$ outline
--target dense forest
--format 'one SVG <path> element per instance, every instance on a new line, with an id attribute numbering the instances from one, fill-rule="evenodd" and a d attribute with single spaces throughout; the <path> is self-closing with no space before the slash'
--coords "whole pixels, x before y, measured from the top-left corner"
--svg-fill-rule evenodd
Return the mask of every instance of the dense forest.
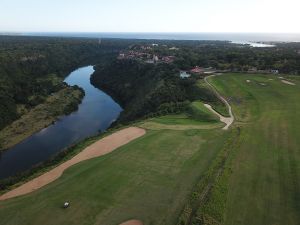
<path id="1" fill-rule="evenodd" d="M 239 71 L 244 71 L 246 72 L 254 68 L 258 70 L 277 70 L 281 73 L 300 74 L 300 43 L 276 43 L 275 47 L 258 48 L 252 47 L 249 45 L 243 45 L 227 43 L 221 44 L 208 42 L 207 44 L 199 42 L 193 46 L 187 45 L 183 45 L 181 49 L 174 54 L 177 58 L 176 64 L 183 69 L 187 69 L 196 65 L 204 67 L 211 67 L 222 70 Z"/>
<path id="2" fill-rule="evenodd" d="M 98 39 L 62 38 L 32 37 L 24 37 L 0 36 L 0 43 L 0 129 L 11 123 L 21 115 L 20 109 L 26 108 L 29 109 L 43 102 L 51 93 L 56 92 L 64 87 L 62 80 L 68 73 L 77 68 L 84 65 L 91 65 L 96 64 L 99 60 L 108 58 L 117 54 L 119 50 L 127 46 L 127 42 L 118 42 L 106 40 L 100 42 Z"/>
<path id="3" fill-rule="evenodd" d="M 107 92 L 121 104 L 124 110 L 119 121 L 122 122 L 126 122 L 147 116 L 152 116 L 180 112 L 186 109 L 190 101 L 209 96 L 196 86 L 196 79 L 181 79 L 179 75 L 179 69 L 173 64 L 156 64 L 158 65 L 144 63 L 134 60 L 115 60 L 104 66 L 100 66 L 96 67 L 96 71 L 91 78 L 93 84 Z"/>

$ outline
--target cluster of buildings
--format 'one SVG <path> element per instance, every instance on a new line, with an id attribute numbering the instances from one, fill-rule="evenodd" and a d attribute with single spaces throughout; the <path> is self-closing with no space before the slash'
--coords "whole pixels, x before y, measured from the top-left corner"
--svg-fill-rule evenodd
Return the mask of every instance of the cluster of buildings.
<path id="1" fill-rule="evenodd" d="M 189 78 L 192 74 L 201 76 L 202 75 L 209 75 L 219 72 L 214 69 L 210 67 L 206 68 L 201 67 L 197 66 L 193 68 L 188 71 L 180 71 L 180 77 L 183 78 Z"/>
<path id="2" fill-rule="evenodd" d="M 275 69 L 261 70 L 260 70 L 255 67 L 251 67 L 253 68 L 248 69 L 248 73 L 255 73 L 270 74 L 279 74 L 279 70 Z"/>
<path id="3" fill-rule="evenodd" d="M 169 64 L 174 62 L 176 58 L 173 54 L 167 55 L 168 53 L 166 52 L 171 51 L 176 51 L 180 49 L 176 47 L 169 47 L 166 45 L 161 45 L 154 43 L 153 44 L 145 45 L 133 45 L 128 48 L 130 49 L 119 53 L 118 59 L 120 60 L 125 59 L 132 59 L 139 60 L 143 61 L 147 63 L 165 63 Z M 165 54 L 160 54 L 155 53 L 155 49 L 159 48 L 158 47 L 162 49 L 162 50 L 166 50 Z"/>
<path id="4" fill-rule="evenodd" d="M 137 51 L 131 50 L 132 51 L 122 52 L 120 53 L 117 58 L 120 60 L 126 59 L 130 59 L 141 60 L 147 63 L 173 63 L 175 59 L 175 56 L 159 56 L 157 55 L 144 52 Z"/>
<path id="5" fill-rule="evenodd" d="M 117 58 L 120 60 L 125 59 L 151 59 L 152 57 L 152 55 L 151 54 L 137 51 L 130 50 L 132 51 L 125 52 L 121 52 Z"/>
<path id="6" fill-rule="evenodd" d="M 23 57 L 19 60 L 22 62 L 32 61 L 33 62 L 39 60 L 37 59 L 41 59 L 46 58 L 45 55 L 39 54 L 38 55 L 28 56 Z"/>

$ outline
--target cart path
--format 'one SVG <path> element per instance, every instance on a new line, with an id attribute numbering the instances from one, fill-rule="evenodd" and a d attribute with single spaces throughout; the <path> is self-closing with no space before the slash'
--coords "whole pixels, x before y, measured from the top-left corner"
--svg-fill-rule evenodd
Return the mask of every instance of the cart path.
<path id="1" fill-rule="evenodd" d="M 218 98 L 225 104 L 228 109 L 230 117 L 225 117 L 220 114 L 213 109 L 210 105 L 206 104 L 205 105 L 206 107 L 214 113 L 219 116 L 221 122 L 223 122 L 227 125 L 222 129 L 224 130 L 228 130 L 230 126 L 231 126 L 235 119 L 233 114 L 232 112 L 232 108 L 228 102 L 216 89 L 207 79 L 207 78 L 216 76 L 217 75 L 212 75 L 204 78 L 205 83 L 208 84 Z"/>

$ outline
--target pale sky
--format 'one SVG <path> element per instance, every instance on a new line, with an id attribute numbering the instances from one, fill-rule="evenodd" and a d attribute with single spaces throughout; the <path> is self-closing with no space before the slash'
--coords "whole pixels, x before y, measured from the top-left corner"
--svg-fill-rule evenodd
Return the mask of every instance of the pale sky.
<path id="1" fill-rule="evenodd" d="M 275 33 L 300 33 L 300 0 L 0 0 L 0 32 L 260 32 Z"/>

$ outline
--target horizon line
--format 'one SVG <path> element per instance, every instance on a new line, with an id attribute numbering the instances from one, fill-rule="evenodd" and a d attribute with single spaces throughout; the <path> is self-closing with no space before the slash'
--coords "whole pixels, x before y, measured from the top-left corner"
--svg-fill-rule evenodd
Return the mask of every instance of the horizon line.
<path id="1" fill-rule="evenodd" d="M 235 31 L 188 31 L 161 31 L 163 32 L 157 31 L 108 31 L 1 31 L 0 29 L 0 33 L 50 33 L 111 33 L 122 34 L 122 33 L 126 34 L 130 34 L 130 33 L 134 34 L 138 33 L 145 34 L 175 34 L 173 33 L 180 34 L 199 34 L 203 33 L 222 34 L 299 34 L 300 36 L 300 32 L 270 32 L 248 31 L 250 32 L 242 31 L 241 32 Z"/>

